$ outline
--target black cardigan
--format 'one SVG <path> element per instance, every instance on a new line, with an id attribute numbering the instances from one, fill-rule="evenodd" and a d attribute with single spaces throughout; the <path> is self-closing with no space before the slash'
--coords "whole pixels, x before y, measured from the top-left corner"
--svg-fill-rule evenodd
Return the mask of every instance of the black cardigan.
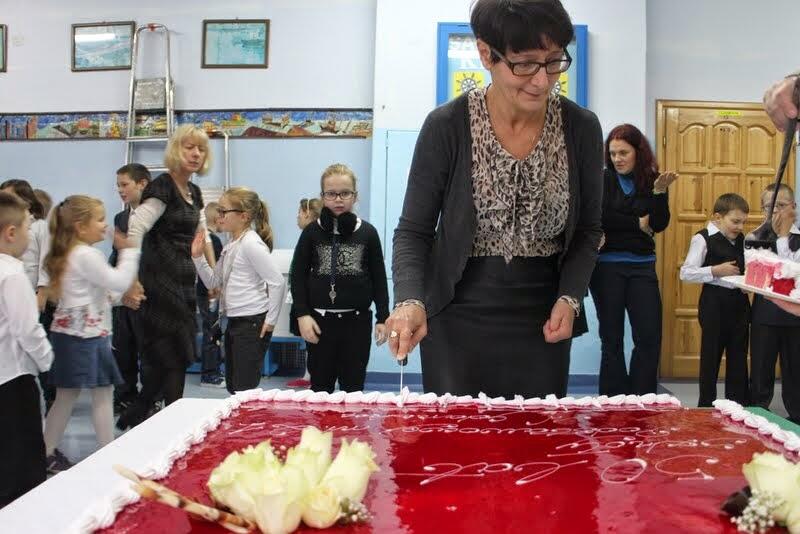
<path id="1" fill-rule="evenodd" d="M 424 300 L 429 318 L 438 313 L 452 300 L 456 283 L 460 280 L 471 251 L 477 223 L 472 191 L 472 157 L 467 95 L 465 94 L 431 111 L 425 121 L 415 147 L 402 213 L 394 233 L 392 266 L 395 302 L 412 299 Z M 601 223 L 603 144 L 601 127 L 595 114 L 562 97 L 561 101 L 569 168 L 570 207 L 563 236 L 564 248 L 559 260 L 560 274 L 558 293 L 580 299 L 585 295 L 597 255 L 597 248 L 602 234 Z"/>
<path id="2" fill-rule="evenodd" d="M 643 256 L 655 255 L 655 243 L 653 238 L 641 230 L 639 224 L 639 218 L 649 214 L 649 226 L 656 234 L 666 229 L 670 221 L 670 216 L 667 192 L 655 196 L 652 191 L 636 192 L 629 196 L 625 195 L 619 183 L 619 178 L 614 170 L 606 169 L 604 175 L 604 183 L 602 221 L 602 227 L 606 237 L 606 242 L 600 253 L 613 252 L 629 252 Z"/>

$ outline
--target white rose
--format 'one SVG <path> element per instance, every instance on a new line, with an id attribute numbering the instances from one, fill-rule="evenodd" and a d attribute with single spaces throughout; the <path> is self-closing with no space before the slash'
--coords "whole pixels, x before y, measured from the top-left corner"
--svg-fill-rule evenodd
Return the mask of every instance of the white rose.
<path id="1" fill-rule="evenodd" d="M 786 519 L 785 523 L 788 530 L 791 534 L 800 534 L 800 506 L 796 506 L 792 507 Z"/>
<path id="2" fill-rule="evenodd" d="M 302 519 L 305 524 L 314 528 L 323 529 L 327 528 L 336 523 L 341 514 L 341 509 L 340 498 L 336 490 L 329 486 L 325 485 L 317 485 L 307 494 L 304 505 Z"/>
<path id="3" fill-rule="evenodd" d="M 263 534 L 286 534 L 292 532 L 298 528 L 302 514 L 302 501 L 290 501 L 285 491 L 259 495 L 255 500 L 255 521 Z"/>
<path id="4" fill-rule="evenodd" d="M 299 525 L 302 516 L 304 499 L 309 490 L 305 476 L 301 470 L 293 466 L 282 466 L 263 474 L 261 491 L 254 495 L 253 517 L 262 532 L 266 534 L 281 534 L 294 531 Z"/>
<path id="5" fill-rule="evenodd" d="M 790 512 L 800 506 L 800 466 L 786 460 L 783 455 L 774 453 L 755 453 L 751 461 L 743 466 L 743 472 L 752 490 L 773 493 L 783 501 L 773 514 L 775 521 L 786 522 Z"/>
<path id="6" fill-rule="evenodd" d="M 352 443 L 348 443 L 346 439 L 342 439 L 342 445 L 336 457 L 322 479 L 322 484 L 327 484 L 337 491 L 341 498 L 346 498 L 354 502 L 361 502 L 365 494 L 371 473 L 379 470 L 374 461 L 375 455 L 369 445 L 356 439 Z"/>
<path id="7" fill-rule="evenodd" d="M 300 443 L 295 448 L 302 449 L 320 453 L 316 460 L 317 464 L 317 469 L 320 473 L 320 479 L 331 464 L 331 452 L 333 436 L 332 432 L 322 432 L 317 428 L 309 426 L 302 431 Z M 309 481 L 313 485 L 317 484 L 318 480 Z"/>
<path id="8" fill-rule="evenodd" d="M 327 467 L 321 468 L 319 460 L 320 453 L 306 448 L 295 447 L 288 450 L 286 458 L 285 465 L 296 467 L 301 470 L 304 474 L 310 487 L 316 485 L 322 477 L 327 469 Z"/>
<path id="9" fill-rule="evenodd" d="M 280 463 L 273 453 L 270 443 L 266 441 L 255 447 L 248 447 L 241 452 L 234 452 L 228 455 L 224 461 L 212 471 L 208 484 L 211 495 L 216 502 L 226 506 L 237 514 L 254 521 L 255 496 L 264 493 L 264 484 L 266 479 L 277 476 L 280 471 Z"/>

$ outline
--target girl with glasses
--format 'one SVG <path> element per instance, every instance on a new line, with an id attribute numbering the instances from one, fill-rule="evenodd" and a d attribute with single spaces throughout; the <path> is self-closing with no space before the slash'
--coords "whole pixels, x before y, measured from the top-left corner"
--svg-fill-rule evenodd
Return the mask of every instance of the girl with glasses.
<path id="1" fill-rule="evenodd" d="M 220 199 L 218 229 L 229 233 L 230 241 L 225 246 L 217 264 L 212 268 L 204 258 L 204 238 L 197 234 L 192 244 L 192 256 L 199 276 L 208 289 L 219 289 L 220 315 L 227 316 L 227 327 L 224 335 L 225 357 L 225 384 L 230 393 L 257 388 L 261 378 L 265 355 L 285 297 L 286 281 L 271 256 L 273 237 L 267 206 L 255 192 L 243 187 L 237 187 L 227 190 Z"/>
<path id="2" fill-rule="evenodd" d="M 326 168 L 321 177 L 321 196 L 324 205 L 319 220 L 305 227 L 296 247 L 290 273 L 292 295 L 301 335 L 308 343 L 308 362 L 312 390 L 333 392 L 338 381 L 339 389 L 346 392 L 363 390 L 371 343 L 372 319 L 371 304 L 375 303 L 377 315 L 375 339 L 378 344 L 386 342 L 387 334 L 384 323 L 389 314 L 387 283 L 380 240 L 374 227 L 351 211 L 357 199 L 356 178 L 352 170 L 340 163 Z"/>

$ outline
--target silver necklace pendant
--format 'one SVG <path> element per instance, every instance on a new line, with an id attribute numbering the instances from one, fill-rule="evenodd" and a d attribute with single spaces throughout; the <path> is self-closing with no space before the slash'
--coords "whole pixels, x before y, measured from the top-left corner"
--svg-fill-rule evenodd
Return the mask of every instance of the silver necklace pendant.
<path id="1" fill-rule="evenodd" d="M 330 285 L 331 289 L 328 295 L 329 295 L 332 304 L 333 304 L 337 295 L 336 291 L 335 290 L 335 285 L 333 284 Z"/>

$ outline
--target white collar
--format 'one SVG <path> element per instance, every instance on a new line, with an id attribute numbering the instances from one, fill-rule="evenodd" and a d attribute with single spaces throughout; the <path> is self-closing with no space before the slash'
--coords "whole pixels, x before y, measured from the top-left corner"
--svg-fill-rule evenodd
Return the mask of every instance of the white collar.
<path id="1" fill-rule="evenodd" d="M 794 224 L 793 224 L 790 229 L 790 234 L 796 234 L 800 235 L 800 229 Z"/>
<path id="2" fill-rule="evenodd" d="M 706 228 L 708 233 L 709 237 L 713 236 L 715 234 L 720 232 L 719 228 L 717 227 L 715 223 L 711 222 L 709 222 Z"/>

